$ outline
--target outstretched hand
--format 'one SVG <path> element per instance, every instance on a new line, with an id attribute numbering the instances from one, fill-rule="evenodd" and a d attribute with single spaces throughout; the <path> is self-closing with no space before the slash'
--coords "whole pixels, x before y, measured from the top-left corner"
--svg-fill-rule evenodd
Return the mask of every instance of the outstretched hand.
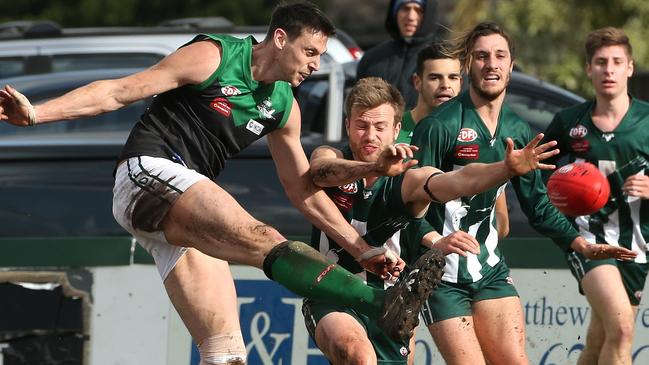
<path id="1" fill-rule="evenodd" d="M 0 89 L 0 119 L 17 126 L 30 126 L 36 124 L 36 117 L 34 108 L 27 98 L 22 94 L 7 84 L 4 89 Z"/>
<path id="2" fill-rule="evenodd" d="M 390 145 L 386 146 L 377 159 L 375 171 L 380 175 L 385 176 L 396 176 L 404 172 L 413 166 L 417 165 L 418 161 L 413 159 L 413 152 L 418 150 L 417 146 L 404 144 L 399 144 L 395 145 Z"/>
<path id="3" fill-rule="evenodd" d="M 517 150 L 514 149 L 514 141 L 510 138 L 506 138 L 507 147 L 505 163 L 514 176 L 523 175 L 535 169 L 540 169 L 547 170 L 554 169 L 556 165 L 548 164 L 544 164 L 539 162 L 559 153 L 559 149 L 550 149 L 557 145 L 557 141 L 551 141 L 538 146 L 544 135 L 540 132 L 536 137 L 527 144 L 523 149 Z"/>
<path id="4" fill-rule="evenodd" d="M 591 260 L 602 259 L 606 259 L 613 258 L 619 260 L 628 261 L 632 261 L 638 254 L 626 248 L 617 246 L 613 246 L 608 244 L 588 244 L 581 252 L 585 257 Z"/>

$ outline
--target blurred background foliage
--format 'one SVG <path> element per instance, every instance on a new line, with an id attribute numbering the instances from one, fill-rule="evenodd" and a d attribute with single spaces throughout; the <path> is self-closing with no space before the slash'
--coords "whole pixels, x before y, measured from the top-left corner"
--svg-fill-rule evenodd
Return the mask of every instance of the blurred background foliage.
<path id="1" fill-rule="evenodd" d="M 492 20 L 503 26 L 515 38 L 517 64 L 524 71 L 588 97 L 593 95 L 591 84 L 585 73 L 586 59 L 584 45 L 586 35 L 592 30 L 607 26 L 623 28 L 631 40 L 636 68 L 636 73 L 640 74 L 643 66 L 649 64 L 649 46 L 646 40 L 646 27 L 649 22 L 649 0 L 581 0 L 559 1 L 537 0 L 457 0 L 449 21 L 457 32 L 469 30 L 477 23 L 484 20 Z"/>
<path id="2" fill-rule="evenodd" d="M 649 63 L 649 43 L 645 40 L 646 26 L 649 22 L 649 0 L 437 0 L 440 24 L 451 31 L 449 36 L 453 37 L 471 28 L 480 21 L 491 20 L 501 24 L 515 39 L 517 46 L 517 64 L 523 71 L 588 97 L 592 96 L 592 89 L 584 71 L 585 61 L 583 45 L 586 34 L 594 29 L 610 25 L 623 28 L 632 40 L 637 72 Z M 66 27 L 120 25 L 154 25 L 169 19 L 188 17 L 221 15 L 240 25 L 255 25 L 266 24 L 278 0 L 181 0 L 0 0 L 0 22 L 17 20 L 46 19 L 55 21 Z M 388 0 L 312 0 L 328 14 L 337 26 L 346 31 L 365 49 L 387 38 L 387 33 L 383 28 Z"/>

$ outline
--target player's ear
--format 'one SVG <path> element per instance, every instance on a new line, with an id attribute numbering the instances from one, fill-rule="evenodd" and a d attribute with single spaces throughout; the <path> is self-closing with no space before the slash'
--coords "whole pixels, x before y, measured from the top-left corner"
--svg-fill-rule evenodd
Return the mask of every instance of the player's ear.
<path id="1" fill-rule="evenodd" d="M 279 28 L 277 28 L 273 33 L 273 41 L 276 47 L 280 49 L 283 49 L 288 41 L 288 34 L 283 29 Z"/>
<path id="2" fill-rule="evenodd" d="M 393 141 L 394 143 L 397 139 L 401 128 L 401 122 L 399 121 L 398 123 L 397 121 L 394 127 L 394 132 Z"/>
<path id="3" fill-rule="evenodd" d="M 421 92 L 421 87 L 422 81 L 421 79 L 417 73 L 413 73 L 411 77 L 414 87 L 418 93 Z"/>

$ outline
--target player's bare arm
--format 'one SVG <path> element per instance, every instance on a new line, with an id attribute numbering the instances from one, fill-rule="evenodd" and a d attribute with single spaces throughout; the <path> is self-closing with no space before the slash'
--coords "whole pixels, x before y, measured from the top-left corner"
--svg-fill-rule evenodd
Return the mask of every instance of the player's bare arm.
<path id="1" fill-rule="evenodd" d="M 506 141 L 507 145 L 506 157 L 504 161 L 489 164 L 475 163 L 467 165 L 461 169 L 429 177 L 440 170 L 428 166 L 408 172 L 404 181 L 402 192 L 405 202 L 423 202 L 427 203 L 431 201 L 446 202 L 460 197 L 473 195 L 503 184 L 514 176 L 523 175 L 535 169 L 554 169 L 554 165 L 544 164 L 540 162 L 559 153 L 558 149 L 551 149 L 556 145 L 556 141 L 552 141 L 539 145 L 543 136 L 542 132 L 520 150 L 515 150 L 513 142 L 509 137 Z"/>
<path id="2" fill-rule="evenodd" d="M 635 259 L 637 253 L 623 247 L 606 244 L 589 244 L 583 237 L 579 236 L 572 241 L 570 248 L 582 254 L 587 258 L 592 260 L 613 258 L 615 259 L 629 261 Z"/>
<path id="3" fill-rule="evenodd" d="M 281 181 L 291 202 L 317 227 L 338 243 L 354 257 L 359 257 L 372 248 L 362 239 L 358 233 L 344 218 L 334 204 L 323 191 L 313 184 L 309 171 L 309 163 L 305 155 L 300 142 L 300 113 L 298 103 L 294 100 L 290 115 L 285 127 L 271 132 L 268 136 L 269 146 Z M 384 277 L 388 273 L 396 277 L 406 264 L 399 258 L 389 258 L 382 254 L 369 257 L 359 263 L 366 269 Z"/>
<path id="4" fill-rule="evenodd" d="M 497 222 L 498 238 L 501 239 L 509 235 L 509 217 L 505 192 L 503 191 L 496 200 L 495 206 L 496 222 Z"/>
<path id="5" fill-rule="evenodd" d="M 0 93 L 0 119 L 4 120 L 17 126 L 27 126 L 61 120 L 68 120 L 97 115 L 115 110 L 134 102 L 187 84 L 198 84 L 207 79 L 218 67 L 220 63 L 220 47 L 217 43 L 210 41 L 202 41 L 183 47 L 166 57 L 158 63 L 143 71 L 119 79 L 109 80 L 99 80 L 71 91 L 64 95 L 39 105 L 34 106 L 18 91 L 7 85 Z"/>
<path id="6" fill-rule="evenodd" d="M 413 153 L 418 147 L 405 145 L 389 145 L 384 148 L 376 162 L 366 162 L 362 161 L 345 159 L 342 152 L 335 148 L 328 146 L 321 146 L 313 152 L 311 159 L 311 175 L 315 184 L 322 187 L 340 186 L 366 177 L 387 176 L 395 176 L 400 174 L 417 164 L 417 160 L 412 160 Z"/>

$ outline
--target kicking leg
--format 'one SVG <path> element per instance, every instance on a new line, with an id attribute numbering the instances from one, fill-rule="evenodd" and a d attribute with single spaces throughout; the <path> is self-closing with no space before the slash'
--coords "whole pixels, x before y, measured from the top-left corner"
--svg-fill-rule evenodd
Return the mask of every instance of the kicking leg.
<path id="1" fill-rule="evenodd" d="M 440 252 L 432 250 L 418 260 L 409 274 L 387 291 L 370 288 L 358 277 L 329 261 L 321 254 L 306 244 L 286 241 L 275 229 L 256 220 L 243 209 L 230 195 L 212 181 L 202 180 L 193 185 L 177 198 L 162 223 L 165 236 L 170 243 L 181 246 L 189 245 L 213 257 L 263 268 L 268 276 L 299 295 L 350 307 L 373 318 L 378 318 L 380 325 L 394 339 L 408 339 L 418 322 L 419 307 L 439 281 L 444 262 Z"/>

